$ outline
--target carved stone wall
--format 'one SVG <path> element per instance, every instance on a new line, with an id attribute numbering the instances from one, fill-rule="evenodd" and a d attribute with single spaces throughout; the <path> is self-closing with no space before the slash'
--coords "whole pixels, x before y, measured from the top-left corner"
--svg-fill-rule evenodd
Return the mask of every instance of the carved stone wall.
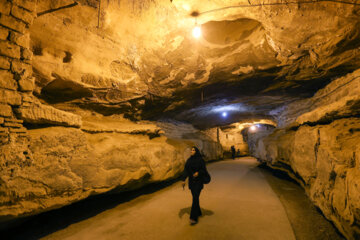
<path id="1" fill-rule="evenodd" d="M 14 140 L 19 137 L 24 137 L 26 134 L 26 129 L 22 126 L 23 120 L 18 118 L 15 113 L 20 108 L 25 108 L 30 105 L 32 92 L 34 86 L 34 80 L 32 76 L 32 67 L 31 65 L 32 53 L 29 49 L 29 44 L 30 40 L 29 33 L 29 27 L 32 23 L 35 16 L 36 0 L 24 1 L 26 0 L 15 0 L 13 1 L 1 1 L 0 6 L 0 96 L 0 140 L 2 144 L 6 144 Z"/>

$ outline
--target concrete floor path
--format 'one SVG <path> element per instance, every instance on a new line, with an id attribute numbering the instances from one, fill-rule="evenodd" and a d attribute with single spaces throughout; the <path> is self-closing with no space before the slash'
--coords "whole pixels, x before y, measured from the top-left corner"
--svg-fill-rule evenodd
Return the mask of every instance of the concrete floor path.
<path id="1" fill-rule="evenodd" d="M 189 226 L 189 216 L 191 204 L 191 193 L 186 187 L 183 191 L 180 182 L 150 194 L 140 196 L 82 221 L 72 224 L 65 228 L 44 237 L 41 239 L 60 239 L 93 240 L 119 239 L 123 240 L 160 239 L 172 240 L 177 239 L 195 239 L 218 240 L 222 239 L 251 240 L 261 239 L 282 240 L 289 240 L 296 239 L 283 206 L 257 166 L 258 164 L 254 158 L 242 158 L 237 160 L 230 160 L 213 163 L 208 165 L 208 169 L 212 177 L 211 183 L 205 186 L 200 196 L 200 203 L 203 213 L 198 224 L 193 226 Z"/>

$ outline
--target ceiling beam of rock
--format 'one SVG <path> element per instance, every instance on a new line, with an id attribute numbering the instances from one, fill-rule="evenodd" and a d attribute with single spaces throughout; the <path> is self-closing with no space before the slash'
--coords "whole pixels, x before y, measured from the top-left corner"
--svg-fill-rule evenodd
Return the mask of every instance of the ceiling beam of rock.
<path id="1" fill-rule="evenodd" d="M 73 104 L 107 115 L 122 113 L 132 120 L 169 118 L 189 122 L 202 129 L 254 119 L 275 120 L 278 113 L 274 110 L 292 102 L 309 97 L 334 79 L 360 68 L 360 6 L 351 0 L 341 3 L 334 1 L 322 1 L 304 4 L 300 1 L 289 2 L 274 0 L 261 3 L 257 1 L 173 0 L 146 0 L 142 1 L 118 0 L 99 1 L 95 0 L 61 1 L 40 0 L 37 7 L 37 13 L 44 13 L 36 18 L 30 28 L 31 48 L 34 54 L 33 65 L 36 87 L 33 94 L 48 104 Z M 192 37 L 191 32 L 196 23 L 202 27 L 202 37 L 196 39 Z M 227 111 L 229 115 L 226 119 L 220 117 L 221 110 Z"/>

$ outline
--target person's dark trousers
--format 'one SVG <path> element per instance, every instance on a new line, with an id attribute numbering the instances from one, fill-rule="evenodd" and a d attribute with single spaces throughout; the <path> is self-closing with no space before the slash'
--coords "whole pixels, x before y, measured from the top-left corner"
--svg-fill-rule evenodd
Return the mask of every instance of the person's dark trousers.
<path id="1" fill-rule="evenodd" d="M 202 189 L 199 187 L 193 187 L 191 190 L 192 195 L 193 199 L 192 204 L 190 216 L 190 219 L 192 219 L 196 221 L 198 220 L 198 217 L 202 215 L 199 203 L 199 199 L 200 193 Z"/>

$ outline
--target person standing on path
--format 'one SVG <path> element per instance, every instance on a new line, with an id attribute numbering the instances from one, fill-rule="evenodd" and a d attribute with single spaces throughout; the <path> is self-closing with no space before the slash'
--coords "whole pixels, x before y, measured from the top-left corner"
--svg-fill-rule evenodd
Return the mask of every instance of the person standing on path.
<path id="1" fill-rule="evenodd" d="M 232 159 L 235 159 L 235 153 L 236 151 L 234 145 L 231 146 Z"/>
<path id="2" fill-rule="evenodd" d="M 191 156 L 186 161 L 182 179 L 183 183 L 182 182 L 183 189 L 185 186 L 185 182 L 188 177 L 188 186 L 191 191 L 192 195 L 192 204 L 190 216 L 190 224 L 196 224 L 198 221 L 198 217 L 202 215 L 200 207 L 199 200 L 200 193 L 203 188 L 203 177 L 207 172 L 206 168 L 205 163 L 198 148 L 192 146 L 191 152 Z"/>

